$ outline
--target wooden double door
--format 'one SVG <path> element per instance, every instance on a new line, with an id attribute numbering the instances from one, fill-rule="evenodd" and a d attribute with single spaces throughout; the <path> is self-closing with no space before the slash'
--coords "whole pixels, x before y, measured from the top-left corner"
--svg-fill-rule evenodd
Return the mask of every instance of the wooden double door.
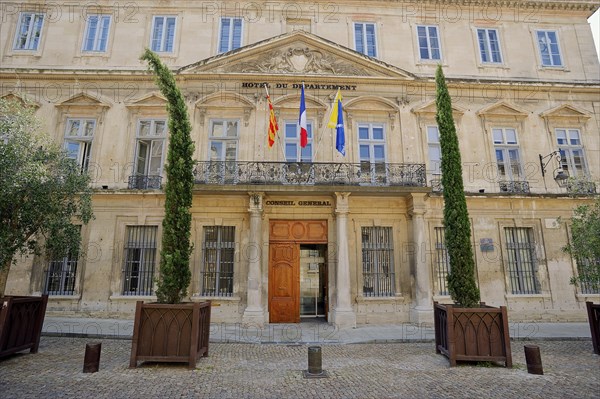
<path id="1" fill-rule="evenodd" d="M 327 221 L 302 221 L 276 220 L 270 222 L 269 269 L 269 314 L 271 323 L 298 323 L 301 317 L 313 317 L 326 316 L 327 310 Z"/>

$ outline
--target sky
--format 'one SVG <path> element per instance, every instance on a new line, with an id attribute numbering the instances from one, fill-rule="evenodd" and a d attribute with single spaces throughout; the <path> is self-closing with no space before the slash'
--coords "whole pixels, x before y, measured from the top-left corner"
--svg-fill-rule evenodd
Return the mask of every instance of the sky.
<path id="1" fill-rule="evenodd" d="M 599 60 L 600 58 L 600 10 L 599 8 L 588 20 L 589 23 L 590 21 L 592 32 L 594 39 L 596 48 L 596 52 L 598 56 Z"/>

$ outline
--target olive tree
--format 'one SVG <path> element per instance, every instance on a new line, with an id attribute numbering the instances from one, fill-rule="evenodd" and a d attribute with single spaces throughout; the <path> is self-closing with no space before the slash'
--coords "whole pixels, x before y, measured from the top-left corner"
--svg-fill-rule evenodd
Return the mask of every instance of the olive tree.
<path id="1" fill-rule="evenodd" d="M 33 107 L 18 101 L 11 101 L 0 99 L 0 298 L 4 295 L 8 276 L 11 265 L 22 255 L 44 251 L 47 257 L 63 256 L 68 253 L 78 253 L 81 241 L 79 224 L 86 224 L 92 217 L 90 177 L 79 168 L 62 147 L 43 132 L 40 121 L 35 117 Z"/>

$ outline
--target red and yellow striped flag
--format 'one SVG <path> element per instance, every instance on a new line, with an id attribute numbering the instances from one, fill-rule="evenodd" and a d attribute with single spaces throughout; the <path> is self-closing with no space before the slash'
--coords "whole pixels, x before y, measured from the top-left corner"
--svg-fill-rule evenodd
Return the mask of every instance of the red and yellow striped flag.
<path id="1" fill-rule="evenodd" d="M 267 97 L 269 108 L 269 116 L 270 114 L 269 120 L 268 141 L 268 145 L 270 149 L 273 145 L 275 141 L 276 135 L 278 131 L 278 126 L 273 107 L 270 97 L 267 92 Z"/>

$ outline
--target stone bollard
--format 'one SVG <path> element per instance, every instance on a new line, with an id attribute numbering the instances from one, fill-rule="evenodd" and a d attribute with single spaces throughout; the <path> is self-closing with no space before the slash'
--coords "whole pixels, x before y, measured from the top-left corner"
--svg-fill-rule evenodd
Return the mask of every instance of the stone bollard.
<path id="1" fill-rule="evenodd" d="M 101 343 L 96 343 L 92 344 L 86 344 L 86 348 L 85 353 L 84 360 L 83 373 L 93 373 L 99 371 L 99 365 L 101 350 Z"/>
<path id="2" fill-rule="evenodd" d="M 534 345 L 525 345 L 524 347 L 528 373 L 532 374 L 543 375 L 543 368 L 541 358 L 540 350 L 538 346 Z"/>
<path id="3" fill-rule="evenodd" d="M 303 372 L 305 378 L 328 378 L 328 373 L 322 369 L 322 354 L 320 346 L 309 346 L 308 349 L 308 369 Z"/>

